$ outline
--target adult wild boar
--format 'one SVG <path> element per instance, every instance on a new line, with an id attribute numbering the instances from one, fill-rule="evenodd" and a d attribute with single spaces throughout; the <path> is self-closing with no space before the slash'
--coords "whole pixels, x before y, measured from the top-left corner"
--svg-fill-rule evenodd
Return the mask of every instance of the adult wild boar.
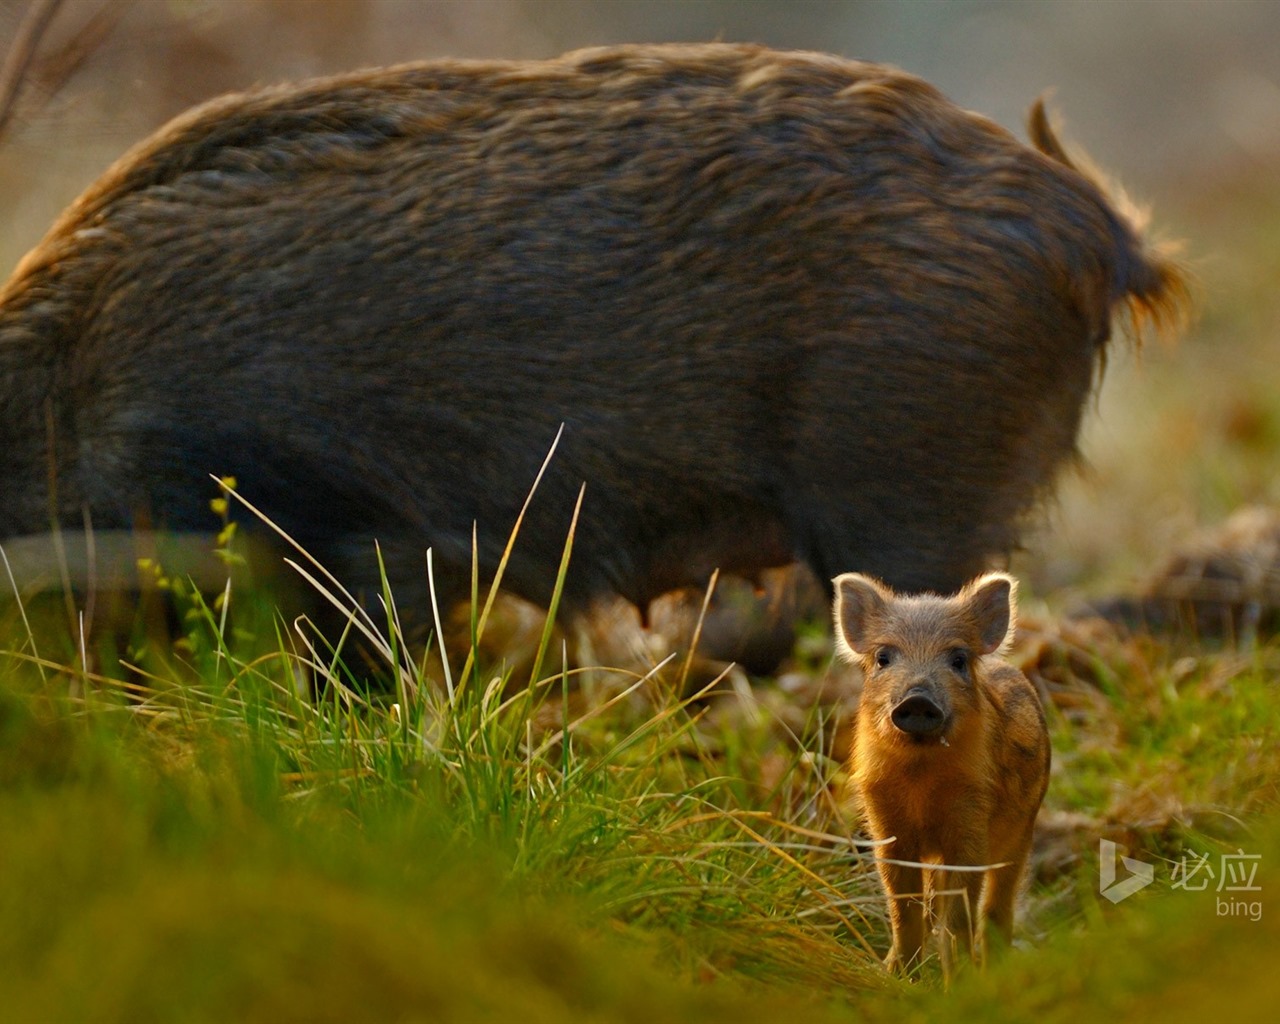
<path id="1" fill-rule="evenodd" d="M 925 82 L 886 66 L 743 45 L 602 47 L 537 62 L 431 61 L 223 97 L 183 115 L 131 150 L 71 206 L 0 292 L 0 538 L 83 525 L 86 508 L 97 528 L 213 529 L 211 473 L 235 475 L 240 491 L 352 586 L 377 580 L 372 540 L 380 539 L 402 605 L 425 605 L 424 550 L 430 545 L 452 594 L 470 575 L 472 524 L 478 522 L 481 569 L 490 572 L 558 427 L 566 432 L 519 537 L 506 581 L 520 596 L 547 600 L 580 484 L 587 492 L 565 596 L 576 608 L 609 591 L 638 603 L 709 574 L 805 560 L 823 580 L 852 567 L 906 590 L 954 590 L 1014 544 L 1018 523 L 1073 452 L 1078 426 L 1118 308 L 1158 320 L 1181 299 L 1180 275 L 1060 150 L 1037 107 L 1031 149 L 988 120 L 956 108 Z"/>

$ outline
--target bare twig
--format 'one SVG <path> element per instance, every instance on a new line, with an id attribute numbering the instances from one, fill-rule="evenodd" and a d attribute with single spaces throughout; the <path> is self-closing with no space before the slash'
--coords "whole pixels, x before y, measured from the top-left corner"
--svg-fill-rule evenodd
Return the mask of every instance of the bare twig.
<path id="1" fill-rule="evenodd" d="M 31 84 L 42 92 L 46 100 L 59 91 L 102 45 L 129 9 L 132 0 L 104 0 L 101 6 L 59 47 L 40 57 L 30 72 Z"/>
<path id="2" fill-rule="evenodd" d="M 33 0 L 21 22 L 0 74 L 0 136 L 2 136 L 14 112 L 31 64 L 38 49 L 40 41 L 61 5 L 62 0 Z"/>

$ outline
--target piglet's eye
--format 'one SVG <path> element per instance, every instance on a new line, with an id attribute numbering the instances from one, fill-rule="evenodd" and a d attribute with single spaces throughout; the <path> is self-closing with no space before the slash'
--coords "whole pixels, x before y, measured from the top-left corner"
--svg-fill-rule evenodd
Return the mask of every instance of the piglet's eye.
<path id="1" fill-rule="evenodd" d="M 881 648 L 876 652 L 875 659 L 875 663 L 878 668 L 886 668 L 892 663 L 893 657 L 893 653 L 892 648 Z"/>
<path id="2" fill-rule="evenodd" d="M 963 649 L 957 648 L 950 652 L 949 659 L 950 667 L 956 672 L 963 675 L 968 671 L 970 660 L 969 652 Z"/>

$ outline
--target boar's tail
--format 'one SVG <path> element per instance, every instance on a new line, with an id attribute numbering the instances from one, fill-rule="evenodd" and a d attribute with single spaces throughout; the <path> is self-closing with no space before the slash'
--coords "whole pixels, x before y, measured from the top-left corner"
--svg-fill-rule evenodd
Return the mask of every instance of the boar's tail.
<path id="1" fill-rule="evenodd" d="M 1082 175 L 1107 196 L 1114 211 L 1113 242 L 1114 275 L 1111 284 L 1110 302 L 1127 315 L 1128 334 L 1139 341 L 1151 334 L 1163 338 L 1173 337 L 1186 325 L 1192 305 L 1192 288 L 1189 273 L 1177 258 L 1181 247 L 1175 243 L 1146 241 L 1144 234 L 1149 218 L 1148 211 L 1132 201 L 1117 184 L 1109 180 L 1080 152 L 1069 155 L 1052 128 L 1043 97 L 1033 104 L 1028 117 L 1028 135 L 1034 147 L 1047 157 Z"/>

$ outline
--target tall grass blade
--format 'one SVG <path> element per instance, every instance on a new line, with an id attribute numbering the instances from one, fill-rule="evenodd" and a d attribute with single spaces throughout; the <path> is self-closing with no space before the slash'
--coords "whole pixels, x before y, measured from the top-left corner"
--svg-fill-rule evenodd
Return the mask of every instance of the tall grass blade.
<path id="1" fill-rule="evenodd" d="M 550 643 L 570 561 L 574 539 L 585 494 L 585 482 L 580 488 L 573 512 L 556 578 L 550 603 L 545 618 L 543 630 L 530 674 L 529 682 L 531 686 L 539 680 L 544 659 Z"/>
<path id="2" fill-rule="evenodd" d="M 500 589 L 500 585 L 521 527 L 534 495 L 551 461 L 563 435 L 565 427 L 562 422 L 544 460 L 527 495 L 510 533 L 474 631 L 476 643 L 483 634 L 485 626 Z M 459 678 L 467 678 L 474 667 L 474 662 L 477 652 L 475 642 Z M 473 549 L 475 541 L 473 532 Z"/>

